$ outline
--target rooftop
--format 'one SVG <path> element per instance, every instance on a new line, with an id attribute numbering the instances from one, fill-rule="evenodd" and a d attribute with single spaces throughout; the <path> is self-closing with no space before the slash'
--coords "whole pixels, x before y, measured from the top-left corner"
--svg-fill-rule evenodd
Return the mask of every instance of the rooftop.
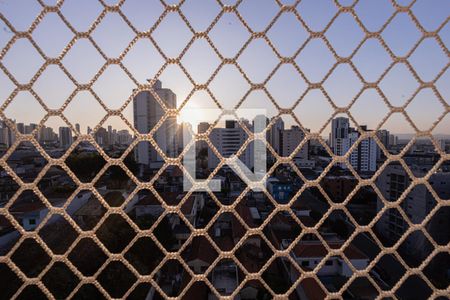
<path id="1" fill-rule="evenodd" d="M 325 248 L 321 242 L 322 241 L 309 241 L 305 242 L 301 241 L 294 247 L 293 251 L 296 257 L 301 258 L 320 258 L 324 257 L 328 254 L 328 250 Z M 368 259 L 368 257 L 358 249 L 351 244 L 347 246 L 343 252 L 348 259 Z M 332 243 L 328 243 L 330 247 L 335 249 L 340 248 L 343 244 L 343 242 L 334 242 Z"/>

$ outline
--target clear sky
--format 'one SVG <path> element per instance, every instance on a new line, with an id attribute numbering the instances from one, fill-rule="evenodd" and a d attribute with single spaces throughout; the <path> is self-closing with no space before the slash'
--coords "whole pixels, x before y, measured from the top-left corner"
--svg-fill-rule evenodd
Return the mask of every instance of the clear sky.
<path id="1" fill-rule="evenodd" d="M 336 61 L 323 39 L 311 39 L 294 59 L 306 78 L 303 78 L 291 64 L 283 64 L 266 84 L 268 90 L 282 108 L 290 108 L 303 95 L 301 102 L 294 110 L 304 126 L 315 132 L 322 127 L 333 111 L 322 92 L 316 89 L 304 94 L 307 87 L 305 79 L 313 83 L 320 82 Z M 262 83 L 280 61 L 264 39 L 254 39 L 236 59 L 251 82 Z M 108 13 L 91 35 L 107 57 L 117 57 L 135 36 L 118 13 Z M 225 13 L 208 34 L 220 54 L 228 58 L 234 57 L 249 38 L 250 33 L 234 13 Z M 61 62 L 79 83 L 88 83 L 105 62 L 88 39 L 77 40 Z M 282 56 L 293 56 L 310 35 L 292 12 L 281 14 L 267 35 Z M 139 83 L 153 78 L 164 63 L 164 59 L 148 38 L 138 41 L 122 61 Z M 49 13 L 33 31 L 32 37 L 48 57 L 57 57 L 74 35 L 57 14 Z M 0 61 L 20 83 L 27 83 L 43 63 L 43 59 L 26 39 L 19 39 Z M 178 57 L 193 35 L 178 13 L 170 12 L 152 36 L 167 57 Z M 432 81 L 450 61 L 448 56 L 433 37 L 423 40 L 408 60 L 423 81 Z M 181 59 L 182 64 L 196 83 L 204 84 L 220 64 L 220 59 L 204 38 L 195 41 Z M 234 65 L 224 65 L 209 86 L 212 92 L 225 108 L 232 108 L 248 92 L 249 84 Z M 350 56 L 365 35 L 350 13 L 340 13 L 324 34 L 338 55 Z M 351 59 L 367 82 L 376 82 L 391 63 L 391 58 L 377 39 L 367 39 Z M 92 87 L 110 108 L 118 108 L 131 93 L 135 85 L 118 66 L 110 66 Z M 382 37 L 395 55 L 405 56 L 422 35 L 408 14 L 399 12 L 382 32 Z M 50 108 L 58 108 L 74 90 L 74 85 L 57 66 L 50 66 L 32 87 Z M 349 64 L 340 64 L 324 82 L 323 87 L 338 106 L 346 106 L 360 91 L 362 83 Z M 379 85 L 393 106 L 402 106 L 419 85 L 405 64 L 395 64 Z M 427 129 L 445 110 L 445 106 L 439 102 L 431 89 L 421 90 L 406 110 L 420 129 Z M 362 93 L 350 111 L 358 122 L 373 129 L 388 112 L 388 108 L 373 88 Z M 311 31 L 321 31 L 339 11 L 333 0 L 303 0 L 295 7 Z M 65 0 L 60 11 L 77 31 L 86 31 L 103 9 L 101 2 L 94 0 Z M 164 10 L 159 0 L 127 0 L 121 9 L 138 31 L 148 31 Z M 105 111 L 87 91 L 76 96 L 63 113 L 71 122 L 93 127 L 105 115 Z M 19 31 L 26 30 L 43 8 L 34 0 L 0 0 L 0 13 Z M 244 0 L 237 9 L 253 31 L 263 31 L 280 9 L 274 0 Z M 395 11 L 390 0 L 360 0 L 353 9 L 368 31 L 378 31 Z M 437 30 L 450 14 L 450 0 L 417 0 L 411 10 L 425 29 L 431 31 Z M 204 31 L 221 10 L 216 0 L 188 0 L 180 7 L 195 31 Z M 6 115 L 20 122 L 39 122 L 45 112 L 28 92 L 21 92 L 5 111 Z M 170 65 L 158 76 L 165 86 L 176 92 L 179 106 L 192 90 L 192 84 L 178 65 Z M 272 116 L 277 111 L 265 93 L 256 91 L 249 94 L 242 107 L 267 109 Z M 394 115 L 382 126 L 396 133 L 408 133 L 413 131 L 402 116 Z M 450 70 L 446 70 L 436 82 L 436 88 L 446 101 L 450 102 Z M 201 91 L 194 94 L 187 107 L 216 107 L 207 93 Z M 7 98 L 15 86 L 0 69 L 0 103 Z M 0 18 L 0 49 L 14 36 Z M 446 47 L 450 49 L 450 23 L 447 23 L 438 33 Z M 450 117 L 447 116 L 434 132 L 450 134 Z M 116 128 L 124 127 L 116 117 L 109 122 Z M 131 110 L 129 106 L 123 113 L 132 122 Z M 48 125 L 59 126 L 61 120 L 53 118 Z M 341 5 L 350 5 L 354 1 L 340 0 Z M 192 117 L 182 113 L 183 120 L 192 121 Z M 398 0 L 399 5 L 407 5 L 412 1 Z M 104 1 L 110 5 L 118 1 Z M 281 1 L 290 4 L 296 1 Z M 227 4 L 236 1 L 221 1 Z M 48 5 L 56 2 L 47 0 Z M 165 1 L 170 4 L 178 1 Z"/>

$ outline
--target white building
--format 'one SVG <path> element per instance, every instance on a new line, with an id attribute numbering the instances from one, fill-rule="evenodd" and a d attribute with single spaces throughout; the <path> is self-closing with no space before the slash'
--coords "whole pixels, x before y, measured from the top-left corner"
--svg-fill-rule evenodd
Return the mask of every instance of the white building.
<path id="1" fill-rule="evenodd" d="M 240 127 L 238 122 L 234 120 L 226 120 L 224 128 L 214 128 L 209 136 L 210 140 L 222 156 L 226 158 L 238 152 L 248 137 L 244 130 Z M 254 156 L 253 145 L 251 142 L 239 157 L 242 162 L 251 170 L 254 166 Z M 208 147 L 208 168 L 213 169 L 217 167 L 219 163 L 219 160 L 211 149 Z"/>
<path id="2" fill-rule="evenodd" d="M 349 160 L 350 163 L 354 169 L 360 172 L 375 172 L 377 167 L 376 163 L 377 159 L 377 156 L 379 152 L 379 148 L 373 138 L 367 138 L 360 141 L 360 142 L 350 155 Z M 360 135 L 358 131 L 356 131 L 349 133 L 349 146 L 351 147 L 358 139 Z"/>
<path id="3" fill-rule="evenodd" d="M 334 154 L 340 156 L 344 156 L 353 145 L 358 141 L 360 134 L 357 130 L 349 126 L 349 119 L 347 118 L 339 117 L 332 120 L 332 129 L 330 135 L 330 146 Z M 359 143 L 349 156 L 349 161 L 353 168 L 359 172 L 376 172 L 376 167 L 377 155 L 379 155 L 379 148 L 374 139 L 372 138 L 367 138 L 360 141 Z M 368 131 L 367 130 L 366 126 L 361 126 L 362 130 Z M 340 164 L 341 168 L 346 168 L 346 164 Z"/>
<path id="4" fill-rule="evenodd" d="M 333 153 L 339 156 L 343 156 L 349 150 L 349 146 L 348 134 L 350 130 L 349 118 L 340 117 L 332 120 L 332 127 L 330 135 L 330 146 Z"/>
<path id="5" fill-rule="evenodd" d="M 328 253 L 327 249 L 323 246 L 321 241 L 317 240 L 313 240 L 311 241 L 302 241 L 295 246 L 291 254 L 300 267 L 306 270 L 314 270 L 316 267 Z M 353 272 L 344 260 L 339 256 L 331 256 L 325 263 L 323 267 L 316 273 L 318 277 L 325 276 L 335 276 L 352 277 Z M 369 258 L 357 248 L 350 244 L 350 245 L 345 248 L 345 255 L 356 269 L 364 269 L 369 264 Z M 295 280 L 298 273 L 297 269 L 291 268 L 291 279 Z M 330 243 L 328 244 L 333 248 L 337 248 L 342 246 L 343 242 Z"/>
<path id="6" fill-rule="evenodd" d="M 134 117 L 134 125 L 139 133 L 146 134 L 150 132 L 164 115 L 166 113 L 150 91 L 142 91 L 133 99 Z M 163 152 L 170 156 L 174 156 L 175 150 L 176 117 L 170 117 L 164 122 L 154 134 L 153 137 Z M 158 168 L 162 166 L 163 160 L 154 149 L 151 149 L 149 143 L 140 143 L 137 147 L 137 152 L 136 154 L 138 163 L 147 165 L 151 168 Z M 176 96 L 170 89 L 162 88 L 162 82 L 156 81 L 152 89 L 164 103 L 167 108 L 176 108 Z"/>
<path id="7" fill-rule="evenodd" d="M 319 265 L 328 253 L 328 250 L 323 246 L 321 241 L 317 240 L 306 240 L 298 243 L 292 250 L 290 254 L 299 267 L 305 271 L 313 271 Z M 350 278 L 353 274 L 353 271 L 344 259 L 340 256 L 331 256 L 325 262 L 321 268 L 317 270 L 316 274 L 320 279 L 323 278 L 323 283 L 327 289 L 335 289 L 333 282 L 338 279 Z M 365 269 L 369 263 L 369 258 L 352 244 L 345 247 L 345 255 L 352 265 L 357 269 Z M 323 299 L 325 295 L 324 296 L 319 286 L 315 289 L 315 285 L 303 283 L 297 286 L 295 290 L 299 299 Z M 287 263 L 287 259 L 282 259 L 282 263 L 286 273 L 291 283 L 296 282 L 300 275 L 298 269 L 291 264 Z M 343 241 L 336 240 L 327 244 L 332 248 L 339 248 L 343 246 Z M 285 248 L 291 243 L 289 241 L 283 242 L 282 247 Z"/>

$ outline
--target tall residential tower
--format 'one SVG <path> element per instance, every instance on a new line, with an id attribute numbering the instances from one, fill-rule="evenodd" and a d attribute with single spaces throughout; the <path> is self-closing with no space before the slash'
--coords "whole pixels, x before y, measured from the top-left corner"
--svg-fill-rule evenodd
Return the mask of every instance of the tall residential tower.
<path id="1" fill-rule="evenodd" d="M 155 126 L 164 116 L 165 112 L 153 94 L 149 91 L 142 91 L 133 99 L 134 119 L 134 125 L 138 132 L 142 134 L 148 134 Z M 163 152 L 169 156 L 173 156 L 176 150 L 176 127 L 177 129 L 176 117 L 168 117 L 165 121 L 154 134 L 153 137 Z M 151 147 L 149 143 L 139 143 L 137 147 L 136 157 L 138 163 L 147 165 L 151 168 L 158 168 L 162 166 L 163 162 L 163 158 L 158 154 L 156 150 Z M 159 97 L 168 109 L 176 108 L 176 96 L 172 90 L 162 87 L 162 84 L 158 79 L 153 86 L 153 90 Z"/>

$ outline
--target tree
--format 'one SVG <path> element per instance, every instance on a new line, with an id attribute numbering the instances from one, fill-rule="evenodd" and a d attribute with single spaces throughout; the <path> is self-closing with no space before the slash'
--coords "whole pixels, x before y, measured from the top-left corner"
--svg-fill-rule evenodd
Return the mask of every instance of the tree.
<path id="1" fill-rule="evenodd" d="M 105 164 L 105 160 L 97 153 L 81 154 L 76 154 L 72 153 L 66 160 L 66 163 L 70 169 L 74 172 L 79 179 L 84 182 L 88 182 L 92 180 L 95 176 L 102 168 Z"/>

